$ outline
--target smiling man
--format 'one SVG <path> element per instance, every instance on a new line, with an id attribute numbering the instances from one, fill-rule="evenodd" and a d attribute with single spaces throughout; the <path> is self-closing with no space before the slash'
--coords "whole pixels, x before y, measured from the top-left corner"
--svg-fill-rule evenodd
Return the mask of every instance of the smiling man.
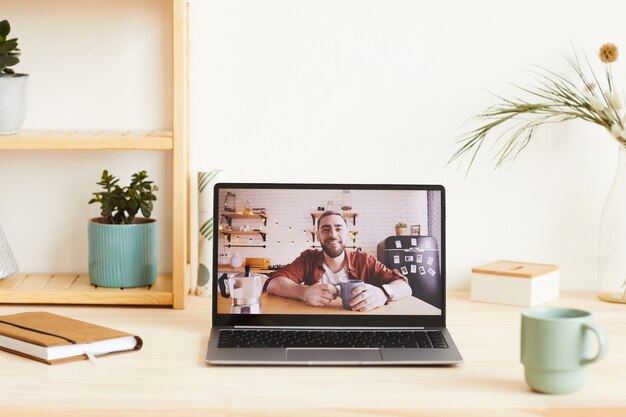
<path id="1" fill-rule="evenodd" d="M 364 285 L 360 285 L 353 290 L 353 294 L 359 294 L 349 302 L 353 311 L 368 311 L 396 300 L 410 296 L 412 292 L 405 277 L 397 271 L 389 269 L 372 255 L 364 252 L 347 252 L 345 248 L 348 237 L 347 222 L 340 212 L 325 211 L 318 220 L 317 235 L 323 250 L 309 249 L 303 252 L 290 264 L 272 274 L 267 288 L 269 293 L 281 296 L 300 300 L 311 306 L 322 307 L 327 305 L 339 295 L 335 284 L 352 279 L 362 280 Z"/>

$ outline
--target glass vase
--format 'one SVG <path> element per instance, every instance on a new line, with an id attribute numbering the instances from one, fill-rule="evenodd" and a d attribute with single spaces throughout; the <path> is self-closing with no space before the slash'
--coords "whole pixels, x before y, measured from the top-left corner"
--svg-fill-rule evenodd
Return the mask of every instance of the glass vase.
<path id="1" fill-rule="evenodd" d="M 604 301 L 619 303 L 626 303 L 626 147 L 619 145 L 617 171 L 603 207 L 600 222 L 598 268 L 598 297 Z"/>

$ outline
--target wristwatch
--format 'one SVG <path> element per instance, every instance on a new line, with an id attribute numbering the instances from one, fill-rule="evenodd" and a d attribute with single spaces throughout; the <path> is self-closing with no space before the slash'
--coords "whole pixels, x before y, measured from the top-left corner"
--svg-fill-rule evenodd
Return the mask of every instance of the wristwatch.
<path id="1" fill-rule="evenodd" d="M 383 292 L 387 298 L 385 305 L 386 305 L 391 301 L 393 301 L 394 292 L 393 291 L 389 284 L 383 284 L 382 287 L 381 286 Z"/>

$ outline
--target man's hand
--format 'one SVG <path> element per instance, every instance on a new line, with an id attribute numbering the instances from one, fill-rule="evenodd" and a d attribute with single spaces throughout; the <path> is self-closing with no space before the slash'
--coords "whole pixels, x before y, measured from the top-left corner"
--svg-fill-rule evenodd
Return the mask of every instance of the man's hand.
<path id="1" fill-rule="evenodd" d="M 381 288 L 364 283 L 353 289 L 352 293 L 358 295 L 350 301 L 351 310 L 365 312 L 384 305 L 387 300 L 387 298 Z"/>
<path id="2" fill-rule="evenodd" d="M 304 290 L 302 299 L 306 304 L 317 307 L 322 307 L 328 304 L 337 297 L 338 291 L 336 287 L 330 284 L 319 283 L 306 287 Z"/>

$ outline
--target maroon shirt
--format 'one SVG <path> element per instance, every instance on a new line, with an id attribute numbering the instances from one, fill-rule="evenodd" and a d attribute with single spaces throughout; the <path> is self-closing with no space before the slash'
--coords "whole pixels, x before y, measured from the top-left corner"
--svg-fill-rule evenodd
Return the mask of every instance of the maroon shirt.
<path id="1" fill-rule="evenodd" d="M 351 279 L 358 279 L 372 285 L 380 287 L 382 284 L 386 284 L 399 279 L 408 283 L 408 281 L 399 271 L 390 269 L 376 259 L 373 255 L 363 252 L 346 252 L 347 268 L 348 274 Z M 312 285 L 320 281 L 325 272 L 323 267 L 324 261 L 324 253 L 320 250 L 307 249 L 303 252 L 293 262 L 281 269 L 272 273 L 270 279 L 280 276 L 284 276 L 299 284 L 303 283 L 307 285 Z"/>

